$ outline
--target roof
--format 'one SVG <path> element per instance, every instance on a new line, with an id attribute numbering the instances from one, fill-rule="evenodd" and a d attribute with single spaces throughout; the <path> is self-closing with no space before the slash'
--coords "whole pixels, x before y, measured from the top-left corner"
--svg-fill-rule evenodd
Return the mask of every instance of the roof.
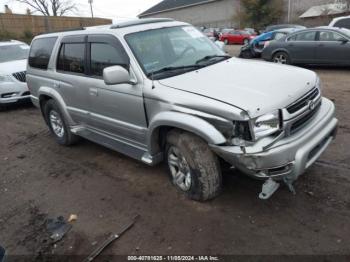
<path id="1" fill-rule="evenodd" d="M 137 16 L 141 17 L 158 13 L 166 12 L 167 11 L 174 10 L 187 7 L 198 5 L 219 1 L 220 0 L 164 0 L 159 3 L 140 14 Z"/>
<path id="2" fill-rule="evenodd" d="M 22 42 L 21 41 L 13 40 L 1 40 L 0 42 L 0 46 L 16 45 L 21 44 L 26 44 Z"/>
<path id="3" fill-rule="evenodd" d="M 302 18 L 310 18 L 322 16 L 327 15 L 332 15 L 341 14 L 347 12 L 347 6 L 346 4 L 338 3 L 336 4 L 328 4 L 324 5 L 314 6 L 309 9 L 299 17 Z"/>

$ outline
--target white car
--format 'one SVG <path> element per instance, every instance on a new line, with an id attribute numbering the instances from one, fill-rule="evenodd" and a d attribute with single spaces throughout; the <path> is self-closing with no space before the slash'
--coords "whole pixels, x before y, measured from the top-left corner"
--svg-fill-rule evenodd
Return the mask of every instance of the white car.
<path id="1" fill-rule="evenodd" d="M 0 106 L 7 104 L 14 103 L 25 100 L 30 100 L 30 93 L 26 83 L 26 68 L 29 49 L 28 45 L 24 43 L 19 41 L 12 40 L 8 41 L 0 42 Z"/>
<path id="2" fill-rule="evenodd" d="M 340 17 L 334 18 L 331 22 L 329 26 L 332 27 L 345 28 L 350 29 L 350 16 L 343 16 L 345 17 Z"/>

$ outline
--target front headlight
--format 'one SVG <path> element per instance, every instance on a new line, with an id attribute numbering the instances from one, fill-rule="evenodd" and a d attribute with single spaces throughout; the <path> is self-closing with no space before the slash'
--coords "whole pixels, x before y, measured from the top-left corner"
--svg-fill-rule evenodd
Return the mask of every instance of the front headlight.
<path id="1" fill-rule="evenodd" d="M 317 76 L 316 82 L 316 86 L 321 92 L 322 88 L 322 84 L 321 80 L 319 76 Z"/>
<path id="2" fill-rule="evenodd" d="M 278 132 L 281 128 L 281 123 L 279 110 L 277 110 L 271 113 L 267 114 L 266 114 L 255 119 L 254 119 L 252 123 L 254 136 L 255 136 L 255 140 L 258 140 L 264 137 L 266 137 Z"/>
<path id="3" fill-rule="evenodd" d="M 6 75 L 0 75 L 0 82 L 13 82 L 12 78 L 10 76 Z"/>

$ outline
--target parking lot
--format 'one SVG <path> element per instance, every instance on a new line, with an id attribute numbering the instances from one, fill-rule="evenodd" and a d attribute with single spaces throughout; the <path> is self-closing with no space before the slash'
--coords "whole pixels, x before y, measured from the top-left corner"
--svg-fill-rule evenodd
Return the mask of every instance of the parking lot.
<path id="1" fill-rule="evenodd" d="M 257 199 L 263 183 L 251 179 L 233 171 L 224 173 L 224 193 L 212 202 L 200 203 L 188 200 L 170 184 L 166 166 L 149 167 L 113 151 L 84 140 L 77 145 L 69 148 L 57 145 L 50 135 L 39 111 L 31 106 L 14 106 L 0 113 L 1 128 L 0 137 L 0 244 L 6 248 L 9 254 L 28 254 L 32 255 L 49 254 L 88 254 L 112 232 L 116 233 L 136 215 L 141 215 L 136 225 L 119 240 L 106 250 L 104 254 L 163 254 L 222 254 L 257 255 L 286 254 L 294 255 L 331 254 L 350 254 L 350 103 L 350 68 L 313 68 L 320 76 L 323 82 L 323 94 L 335 102 L 340 123 L 337 139 L 320 159 L 295 185 L 297 194 L 293 196 L 284 185 L 268 202 Z M 75 213 L 78 217 L 70 232 L 54 247 L 48 246 L 44 223 L 47 218 L 62 216 L 66 218 Z M 240 46 L 228 46 L 228 52 L 233 55 L 237 54 Z"/>

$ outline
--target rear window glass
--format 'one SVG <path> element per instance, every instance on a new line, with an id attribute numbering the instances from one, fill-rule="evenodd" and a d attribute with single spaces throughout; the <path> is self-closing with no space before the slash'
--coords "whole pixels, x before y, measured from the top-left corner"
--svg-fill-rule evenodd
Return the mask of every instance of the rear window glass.
<path id="1" fill-rule="evenodd" d="M 342 19 L 338 21 L 334 24 L 334 27 L 337 27 L 350 29 L 350 18 L 345 18 L 347 19 Z"/>
<path id="2" fill-rule="evenodd" d="M 37 68 L 47 70 L 52 51 L 57 39 L 57 37 L 51 37 L 49 38 L 43 38 L 35 40 L 32 43 L 29 55 L 29 65 L 34 68 Z"/>
<path id="3" fill-rule="evenodd" d="M 75 73 L 79 73 L 80 74 L 85 72 L 85 44 L 83 43 L 67 43 L 62 45 L 59 53 L 57 65 L 57 69 L 63 71 Z"/>

